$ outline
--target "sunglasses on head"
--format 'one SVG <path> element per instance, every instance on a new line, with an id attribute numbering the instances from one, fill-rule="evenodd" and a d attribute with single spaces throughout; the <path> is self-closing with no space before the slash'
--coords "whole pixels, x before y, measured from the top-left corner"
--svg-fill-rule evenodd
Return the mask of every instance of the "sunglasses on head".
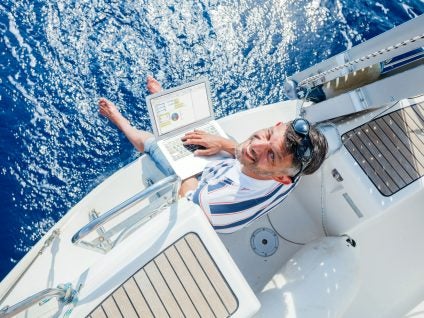
<path id="1" fill-rule="evenodd" d="M 309 137 L 310 123 L 306 119 L 298 118 L 292 121 L 291 126 L 296 134 L 302 138 L 299 144 L 297 144 L 294 155 L 296 159 L 300 161 L 301 165 L 300 169 L 292 179 L 294 180 L 302 173 L 304 169 L 310 161 L 312 157 L 313 151 L 311 141 Z"/>

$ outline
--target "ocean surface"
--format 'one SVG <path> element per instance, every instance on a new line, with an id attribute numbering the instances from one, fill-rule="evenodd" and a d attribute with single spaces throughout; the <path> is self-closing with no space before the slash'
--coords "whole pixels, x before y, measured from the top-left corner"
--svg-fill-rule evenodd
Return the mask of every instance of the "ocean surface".
<path id="1" fill-rule="evenodd" d="M 92 189 L 115 171 L 137 157 L 137 153 L 121 133 L 98 114 L 97 99 L 104 96 L 116 103 L 121 111 L 139 128 L 150 129 L 145 103 L 146 94 L 145 81 L 148 74 L 154 75 L 165 88 L 175 86 L 205 75 L 210 79 L 215 113 L 220 117 L 246 109 L 285 99 L 282 88 L 285 77 L 299 71 L 396 26 L 424 12 L 424 0 L 381 0 L 376 2 L 361 0 L 281 0 L 277 1 L 231 0 L 190 1 L 162 0 L 149 1 L 87 0 L 46 1 L 40 0 L 1 0 L 0 6 L 0 265 L 1 280 L 51 226 Z"/>

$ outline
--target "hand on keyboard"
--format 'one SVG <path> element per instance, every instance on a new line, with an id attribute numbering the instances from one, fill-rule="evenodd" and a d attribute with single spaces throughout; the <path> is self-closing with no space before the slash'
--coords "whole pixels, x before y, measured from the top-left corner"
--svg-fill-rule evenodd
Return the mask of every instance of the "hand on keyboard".
<path id="1" fill-rule="evenodd" d="M 184 144 L 186 143 L 183 144 L 186 149 L 192 152 L 194 152 L 199 149 L 202 150 L 206 149 L 207 148 L 201 145 L 191 144 Z"/>
<path id="2" fill-rule="evenodd" d="M 203 155 L 207 156 L 216 154 L 222 150 L 224 150 L 223 146 L 228 140 L 220 136 L 208 133 L 204 131 L 198 130 L 186 133 L 182 140 L 184 145 L 196 146 L 200 146 L 194 153 L 197 155 Z"/>

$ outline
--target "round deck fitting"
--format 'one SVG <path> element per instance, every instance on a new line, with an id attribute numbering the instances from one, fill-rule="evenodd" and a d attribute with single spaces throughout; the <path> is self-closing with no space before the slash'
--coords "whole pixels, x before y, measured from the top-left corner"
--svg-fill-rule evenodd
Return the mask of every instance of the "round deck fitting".
<path id="1" fill-rule="evenodd" d="M 259 228 L 253 232 L 250 241 L 251 247 L 256 254 L 263 257 L 267 257 L 273 255 L 277 251 L 279 243 L 278 237 L 276 233 L 272 229 L 266 228 Z"/>

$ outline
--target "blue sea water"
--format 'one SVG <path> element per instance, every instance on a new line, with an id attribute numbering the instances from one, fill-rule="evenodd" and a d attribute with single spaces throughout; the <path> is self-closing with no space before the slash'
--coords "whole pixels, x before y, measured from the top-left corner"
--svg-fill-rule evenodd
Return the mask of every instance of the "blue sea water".
<path id="1" fill-rule="evenodd" d="M 55 1 L 31 0 L 3 0 L 0 4 L 0 257 L 0 279 L 4 277 L 42 235 L 87 193 L 113 172 L 138 156 L 130 143 L 111 125 L 98 115 L 96 103 L 99 97 L 104 96 L 115 102 L 123 113 L 139 128 L 150 129 L 145 103 L 146 94 L 145 83 L 146 75 L 152 74 L 162 82 L 164 87 L 171 87 L 206 75 L 210 78 L 215 112 L 220 117 L 248 108 L 284 100 L 282 88 L 284 78 L 398 25 L 424 12 L 424 0 L 381 0 L 377 1 L 351 0 L 282 0 L 270 1 L 250 0 L 226 1 L 222 0 L 196 1 L 158 0 L 154 1 L 80 0 Z"/>

